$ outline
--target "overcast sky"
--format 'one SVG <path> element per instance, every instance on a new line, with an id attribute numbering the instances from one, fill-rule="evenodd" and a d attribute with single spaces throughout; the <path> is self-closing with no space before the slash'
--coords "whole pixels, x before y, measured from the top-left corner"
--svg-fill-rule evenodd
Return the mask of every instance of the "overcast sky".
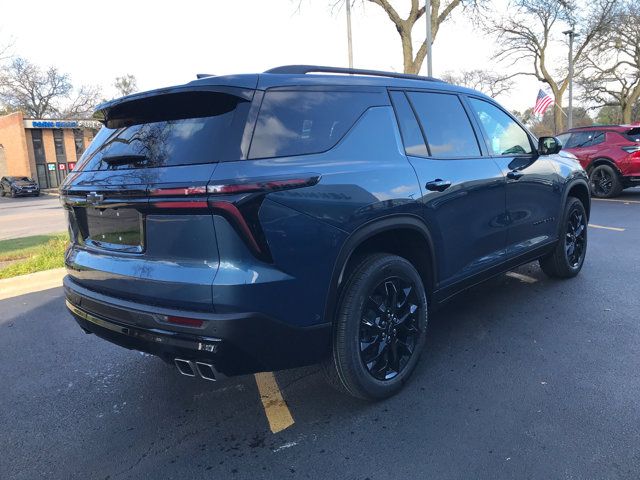
<path id="1" fill-rule="evenodd" d="M 0 39 L 10 37 L 14 40 L 13 53 L 27 58 L 40 65 L 56 65 L 61 71 L 70 73 L 74 84 L 100 84 L 106 97 L 114 96 L 112 85 L 115 76 L 131 73 L 137 77 L 139 89 L 144 90 L 190 81 L 200 72 L 216 74 L 259 72 L 275 66 L 296 63 L 347 66 L 346 23 L 344 9 L 331 12 L 331 0 L 303 0 L 298 12 L 298 0 L 189 0 L 173 1 L 113 0 L 102 2 L 74 0 L 53 1 L 3 1 L 0 23 Z M 357 3 L 352 13 L 353 20 L 354 63 L 355 67 L 402 71 L 402 57 L 399 35 L 382 10 L 377 5 Z M 434 44 L 434 76 L 450 71 L 476 68 L 505 71 L 506 65 L 497 65 L 490 59 L 495 47 L 493 42 L 474 30 L 463 14 L 457 13 L 455 21 L 444 23 Z M 518 77 L 512 93 L 498 98 L 507 108 L 522 110 L 533 106 L 539 88 L 543 86 L 532 77 Z M 566 55 L 565 47 L 559 43 L 555 52 L 559 59 Z M 395 0 L 396 5 L 409 4 L 408 0 Z M 414 30 L 418 34 L 425 23 L 421 22 Z M 426 75 L 426 62 L 422 73 Z"/>

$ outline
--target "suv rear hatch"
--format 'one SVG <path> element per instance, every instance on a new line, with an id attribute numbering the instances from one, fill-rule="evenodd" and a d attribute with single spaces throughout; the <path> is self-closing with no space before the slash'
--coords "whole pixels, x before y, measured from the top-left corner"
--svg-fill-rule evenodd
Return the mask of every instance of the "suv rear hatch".
<path id="1" fill-rule="evenodd" d="M 132 96 L 98 107 L 105 124 L 61 188 L 61 200 L 68 213 L 72 245 L 66 256 L 68 272 L 73 281 L 87 288 L 109 295 L 150 304 L 205 311 L 213 309 L 211 287 L 219 262 L 213 219 L 206 202 L 206 187 L 218 163 L 227 160 L 239 159 L 241 142 L 253 92 L 250 88 L 199 85 L 173 88 Z"/>

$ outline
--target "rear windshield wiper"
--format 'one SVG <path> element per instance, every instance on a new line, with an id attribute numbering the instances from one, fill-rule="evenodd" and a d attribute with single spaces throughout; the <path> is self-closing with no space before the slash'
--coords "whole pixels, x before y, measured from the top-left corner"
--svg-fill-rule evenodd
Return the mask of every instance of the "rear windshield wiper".
<path id="1" fill-rule="evenodd" d="M 140 163 L 148 160 L 147 156 L 143 155 L 131 154 L 125 154 L 121 155 L 105 155 L 100 159 L 110 165 L 120 165 L 127 164 Z"/>

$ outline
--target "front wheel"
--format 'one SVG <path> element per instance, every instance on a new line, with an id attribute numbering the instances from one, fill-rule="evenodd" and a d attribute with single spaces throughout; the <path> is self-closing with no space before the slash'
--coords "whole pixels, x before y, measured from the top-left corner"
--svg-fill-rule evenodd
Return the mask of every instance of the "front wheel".
<path id="1" fill-rule="evenodd" d="M 555 278 L 571 278 L 576 276 L 580 271 L 583 265 L 586 254 L 587 246 L 587 229 L 588 225 L 586 212 L 584 206 L 580 200 L 573 197 L 569 197 L 566 204 L 560 238 L 552 253 L 540 260 L 540 265 L 544 273 L 550 277 Z"/>
<path id="2" fill-rule="evenodd" d="M 363 259 L 348 277 L 342 293 L 337 317 L 334 326 L 333 356 L 325 363 L 324 370 L 333 385 L 354 396 L 366 399 L 381 399 L 391 396 L 400 390 L 415 368 L 425 342 L 427 319 L 427 298 L 421 277 L 410 262 L 398 256 L 387 254 L 375 254 Z"/>

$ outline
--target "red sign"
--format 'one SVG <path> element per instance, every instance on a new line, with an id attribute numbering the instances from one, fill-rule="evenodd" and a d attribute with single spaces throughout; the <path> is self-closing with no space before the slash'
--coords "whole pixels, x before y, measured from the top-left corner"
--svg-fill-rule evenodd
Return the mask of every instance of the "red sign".
<path id="1" fill-rule="evenodd" d="M 58 165 L 58 169 L 61 170 L 66 170 L 66 164 L 61 163 L 59 164 Z"/>
<path id="2" fill-rule="evenodd" d="M 76 162 L 69 162 L 68 164 L 69 170 L 74 170 L 76 165 Z"/>

